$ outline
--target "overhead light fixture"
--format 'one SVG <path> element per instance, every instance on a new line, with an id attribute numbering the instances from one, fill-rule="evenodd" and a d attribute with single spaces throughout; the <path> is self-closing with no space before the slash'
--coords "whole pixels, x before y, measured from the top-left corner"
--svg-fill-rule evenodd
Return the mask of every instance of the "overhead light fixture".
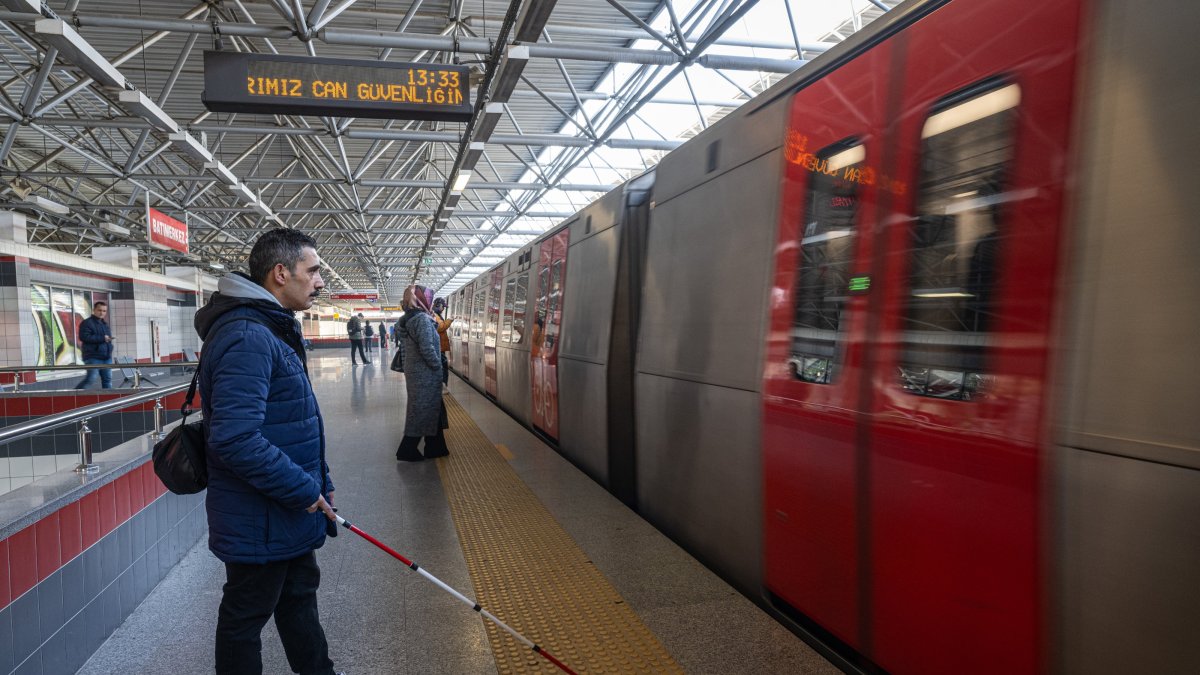
<path id="1" fill-rule="evenodd" d="M 103 231 L 126 237 L 130 235 L 130 229 L 126 227 L 108 221 L 104 221 L 99 224 L 99 228 Z"/>
<path id="2" fill-rule="evenodd" d="M 168 139 L 187 155 L 201 162 L 208 163 L 213 161 L 213 156 L 201 142 L 184 130 L 168 134 Z"/>
<path id="3" fill-rule="evenodd" d="M 451 189 L 452 192 L 462 192 L 467 185 L 472 175 L 471 171 L 462 170 L 458 173 Z"/>
<path id="4" fill-rule="evenodd" d="M 225 266 L 221 263 L 217 262 L 209 262 L 208 265 L 211 269 L 218 270 L 224 270 Z"/>
<path id="5" fill-rule="evenodd" d="M 34 195 L 26 198 L 24 203 L 44 211 L 60 214 L 68 214 L 70 211 L 69 207 L 58 202 L 40 196 Z"/>
<path id="6" fill-rule="evenodd" d="M 104 57 L 75 31 L 65 20 L 45 18 L 35 22 L 34 31 L 48 43 L 57 48 L 64 59 L 84 70 L 92 79 L 102 86 L 123 89 L 126 82 L 125 77 Z"/>
<path id="7" fill-rule="evenodd" d="M 205 163 L 204 168 L 212 172 L 220 180 L 227 185 L 235 185 L 238 181 L 237 176 L 225 165 L 219 161 L 211 161 Z"/>
<path id="8" fill-rule="evenodd" d="M 177 132 L 179 128 L 177 123 L 156 104 L 140 91 L 134 90 L 122 90 L 119 95 L 119 102 L 126 110 L 145 119 L 158 129 L 170 132 Z"/>

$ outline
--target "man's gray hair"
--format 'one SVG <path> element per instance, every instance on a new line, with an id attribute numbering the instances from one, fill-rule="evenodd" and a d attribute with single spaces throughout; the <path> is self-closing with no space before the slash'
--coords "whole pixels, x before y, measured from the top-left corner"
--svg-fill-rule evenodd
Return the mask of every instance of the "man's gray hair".
<path id="1" fill-rule="evenodd" d="M 258 238 L 253 247 L 247 262 L 250 277 L 257 284 L 264 286 L 268 276 L 277 264 L 282 264 L 291 272 L 295 273 L 295 266 L 302 256 L 305 248 L 316 249 L 317 243 L 313 238 L 297 230 L 282 228 L 278 228 L 267 232 Z"/>

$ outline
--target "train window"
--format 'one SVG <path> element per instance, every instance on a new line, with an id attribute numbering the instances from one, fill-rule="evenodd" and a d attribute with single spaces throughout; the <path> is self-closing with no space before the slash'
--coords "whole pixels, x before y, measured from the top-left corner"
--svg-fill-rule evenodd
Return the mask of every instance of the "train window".
<path id="1" fill-rule="evenodd" d="M 546 349 L 552 348 L 556 341 L 561 317 L 560 313 L 562 296 L 562 282 L 563 260 L 555 260 L 552 265 L 549 295 L 549 307 L 548 311 L 549 321 L 544 336 Z"/>
<path id="2" fill-rule="evenodd" d="M 834 381 L 842 357 L 844 337 L 843 313 L 848 299 L 856 237 L 860 182 L 856 179 L 865 161 L 865 148 L 858 140 L 849 139 L 820 150 L 809 184 L 796 280 L 791 356 L 788 363 L 795 378 L 806 382 L 828 384 Z"/>
<path id="3" fill-rule="evenodd" d="M 522 274 L 517 277 L 516 281 L 513 306 L 513 319 L 511 339 L 512 344 L 522 344 L 525 330 L 526 299 L 528 279 L 527 275 Z"/>
<path id="4" fill-rule="evenodd" d="M 909 225 L 910 294 L 906 297 L 899 374 L 901 388 L 910 394 L 962 401 L 978 399 L 986 394 L 987 379 L 985 359 L 996 317 L 995 297 L 997 264 L 1005 235 L 1002 206 L 1007 199 L 1006 180 L 1013 154 L 1019 86 L 1011 84 L 959 94 L 936 107 L 923 125 L 916 216 Z"/>
<path id="5" fill-rule="evenodd" d="M 550 276 L 549 266 L 539 268 L 539 281 L 535 315 L 535 336 L 543 336 L 546 328 L 546 312 L 548 296 L 550 284 L 549 283 Z M 536 343 L 537 348 L 542 345 Z"/>
<path id="6" fill-rule="evenodd" d="M 474 301 L 472 321 L 471 339 L 477 341 L 482 341 L 484 333 L 484 314 L 486 309 L 487 297 L 487 288 L 481 288 L 476 292 Z"/>
<path id="7" fill-rule="evenodd" d="M 504 343 L 509 343 L 511 339 L 513 323 L 513 316 L 515 296 L 515 288 L 516 278 L 510 278 L 505 285 L 503 316 L 500 339 Z"/>

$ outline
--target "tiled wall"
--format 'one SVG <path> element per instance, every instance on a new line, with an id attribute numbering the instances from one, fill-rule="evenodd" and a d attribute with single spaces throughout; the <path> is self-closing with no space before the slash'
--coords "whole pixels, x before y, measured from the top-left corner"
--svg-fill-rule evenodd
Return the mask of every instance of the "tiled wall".
<path id="1" fill-rule="evenodd" d="M 0 674 L 55 675 L 77 671 L 206 531 L 202 495 L 179 496 L 167 493 L 147 462 L 0 542 Z"/>
<path id="2" fill-rule="evenodd" d="M 31 315 L 30 274 L 28 262 L 12 258 L 0 258 L 0 307 L 5 308 L 0 314 L 0 364 L 32 363 L 36 361 L 37 353 L 36 328 L 29 319 Z"/>

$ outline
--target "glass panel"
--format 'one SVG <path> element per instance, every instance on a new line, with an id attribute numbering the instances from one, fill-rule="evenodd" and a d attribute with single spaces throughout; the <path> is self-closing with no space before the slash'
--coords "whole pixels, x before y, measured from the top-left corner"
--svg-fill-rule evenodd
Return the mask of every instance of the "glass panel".
<path id="1" fill-rule="evenodd" d="M 525 274 L 521 274 L 516 280 L 513 308 L 512 344 L 519 344 L 523 342 L 525 327 L 525 318 L 527 299 L 527 288 L 528 278 Z"/>
<path id="2" fill-rule="evenodd" d="M 552 265 L 550 277 L 549 303 L 548 314 L 550 319 L 549 328 L 546 332 L 545 341 L 546 348 L 550 348 L 555 344 L 560 326 L 559 323 L 561 318 L 559 312 L 561 301 L 561 280 L 563 264 L 562 260 L 556 260 Z"/>
<path id="3" fill-rule="evenodd" d="M 513 314 L 515 295 L 515 278 L 510 278 L 505 286 L 503 317 L 500 340 L 505 343 L 509 343 L 511 340 L 513 324 Z"/>
<path id="4" fill-rule="evenodd" d="M 996 324 L 995 292 L 1004 236 L 1003 204 L 1014 197 L 1005 192 L 1013 150 L 1013 138 L 1020 92 L 1014 84 L 960 100 L 930 116 L 923 129 L 917 215 L 910 225 L 910 294 L 906 302 L 899 384 L 904 391 L 917 395 L 967 401 L 985 395 L 988 381 L 985 358 Z"/>
<path id="5" fill-rule="evenodd" d="M 829 146 L 819 152 L 810 176 L 796 278 L 795 305 L 792 333 L 792 347 L 789 365 L 795 378 L 811 383 L 828 384 L 832 382 L 844 357 L 844 326 L 841 320 L 849 294 L 849 286 L 854 259 L 859 198 L 859 180 L 865 160 L 865 149 L 858 141 L 848 140 Z"/>
<path id="6" fill-rule="evenodd" d="M 38 348 L 37 352 L 36 365 L 55 365 L 55 335 L 59 333 L 55 327 L 56 323 L 51 307 L 50 287 L 35 284 L 30 287 L 31 297 L 31 310 L 34 316 L 34 322 L 37 332 Z"/>
<path id="7" fill-rule="evenodd" d="M 73 295 L 70 289 L 51 288 L 51 294 L 53 314 L 55 325 L 54 365 L 72 365 L 82 362 L 81 350 L 76 347 L 76 342 Z"/>
<path id="8" fill-rule="evenodd" d="M 536 303 L 535 324 L 534 328 L 536 341 L 534 343 L 539 349 L 544 341 L 546 326 L 546 310 L 548 302 L 550 271 L 548 266 L 544 266 L 539 269 L 538 295 Z"/>
<path id="9" fill-rule="evenodd" d="M 483 339 L 484 327 L 484 313 L 486 309 L 486 297 L 487 293 L 486 288 L 481 288 L 476 292 L 474 302 L 472 322 L 472 331 L 471 340 L 481 341 Z"/>

